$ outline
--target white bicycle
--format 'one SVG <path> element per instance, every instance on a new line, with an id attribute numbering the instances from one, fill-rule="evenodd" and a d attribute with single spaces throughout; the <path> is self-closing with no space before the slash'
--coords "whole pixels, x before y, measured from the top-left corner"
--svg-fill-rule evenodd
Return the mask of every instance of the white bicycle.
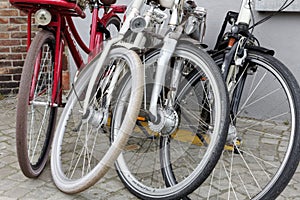
<path id="1" fill-rule="evenodd" d="M 52 147 L 51 160 L 51 170 L 55 184 L 62 191 L 68 193 L 76 193 L 84 190 L 97 182 L 113 165 L 133 128 L 138 114 L 138 109 L 141 103 L 143 88 L 143 66 L 139 57 L 135 52 L 124 47 L 116 45 L 122 39 L 124 34 L 129 28 L 131 19 L 135 16 L 136 9 L 131 14 L 127 16 L 127 20 L 121 29 L 119 36 L 108 41 L 107 42 L 101 54 L 97 55 L 79 74 L 73 86 L 65 107 L 63 111 L 56 129 Z M 122 121 L 118 130 L 120 136 L 111 144 L 110 140 L 111 122 L 116 111 L 120 115 L 119 117 Z M 106 5 L 110 5 L 113 1 L 105 1 Z M 136 4 L 142 4 L 142 1 L 137 1 Z M 101 7 L 101 2 L 97 1 L 99 5 Z"/>
<path id="2" fill-rule="evenodd" d="M 222 151 L 226 138 L 228 126 L 228 98 L 221 72 L 214 62 L 205 51 L 195 44 L 199 44 L 203 33 L 192 21 L 203 18 L 205 14 L 201 8 L 182 0 L 173 1 L 149 1 L 145 12 L 136 17 L 136 25 L 146 24 L 144 31 L 137 34 L 133 39 L 134 48 L 141 52 L 145 70 L 145 80 L 143 100 L 135 126 L 124 149 L 116 162 L 117 173 L 127 189 L 138 197 L 144 199 L 175 199 L 183 197 L 195 190 L 207 177 L 217 162 Z M 118 128 L 121 121 L 116 119 L 112 124 L 112 128 Z M 167 25 L 168 30 L 165 35 L 160 31 L 163 24 Z M 152 42 L 161 39 L 161 44 L 148 47 Z M 118 137 L 118 132 L 112 132 L 112 140 Z M 193 35 L 200 40 L 192 40 L 187 35 Z M 166 15 L 171 9 L 171 14 L 168 18 Z M 176 181 L 172 175 L 173 171 L 176 175 Z"/>
<path id="3" fill-rule="evenodd" d="M 146 2 L 139 0 L 135 0 L 123 26 L 120 31 L 120 37 L 107 43 L 103 51 L 90 66 L 85 68 L 79 75 L 60 120 L 54 139 L 51 162 L 53 179 L 60 190 L 69 193 L 79 192 L 86 189 L 98 181 L 112 165 L 122 150 L 122 154 L 118 159 L 116 165 L 121 179 L 134 194 L 142 198 L 173 199 L 190 193 L 207 177 L 217 161 L 222 151 L 226 139 L 228 114 L 228 98 L 224 82 L 219 69 L 207 53 L 197 47 L 193 46 L 194 40 L 187 41 L 180 38 L 184 29 L 183 6 L 185 2 L 179 0 L 169 1 L 160 1 L 160 6 L 156 3 L 151 4 L 149 11 L 153 14 L 145 17 L 139 15 L 139 11 Z M 180 156 L 189 156 L 185 153 L 193 152 L 193 163 L 185 160 L 184 165 L 189 167 L 183 175 L 181 180 L 176 185 L 166 185 L 161 169 L 167 168 L 164 161 L 158 162 L 160 154 L 157 144 L 162 141 L 162 148 L 167 149 L 168 141 L 173 138 L 178 142 L 178 147 L 182 146 Z M 161 9 L 172 9 L 172 14 L 169 20 L 170 32 L 165 36 L 162 44 L 159 49 L 145 53 L 140 48 L 143 44 L 144 34 L 152 20 L 163 15 Z M 129 29 L 138 32 L 134 44 L 128 44 L 121 41 Z M 135 157 L 140 161 L 136 161 L 127 156 L 136 155 L 138 149 L 153 150 L 152 153 L 148 151 Z M 134 52 L 128 48 L 137 49 L 137 52 L 142 53 L 143 65 Z M 205 138 L 194 145 L 192 140 L 201 134 Z M 191 134 L 187 141 L 180 139 L 180 135 L 186 133 Z M 210 120 L 201 114 L 210 111 Z M 188 168 L 172 166 L 176 169 L 183 171 Z M 179 157 L 173 159 L 174 163 L 180 161 Z M 110 147 L 109 136 L 111 136 L 112 142 Z M 146 171 L 137 171 L 135 167 Z M 140 145 L 144 142 L 151 145 Z M 159 176 L 148 176 L 155 173 Z M 141 162 L 149 158 L 148 162 Z M 129 136 L 130 142 L 126 143 Z"/>

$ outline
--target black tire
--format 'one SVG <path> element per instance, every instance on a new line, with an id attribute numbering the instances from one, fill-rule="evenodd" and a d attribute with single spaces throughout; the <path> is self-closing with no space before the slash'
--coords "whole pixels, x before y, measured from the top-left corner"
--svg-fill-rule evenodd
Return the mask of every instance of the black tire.
<path id="1" fill-rule="evenodd" d="M 202 198 L 216 198 L 224 195 L 230 199 L 274 199 L 282 192 L 289 182 L 293 175 L 299 163 L 300 141 L 299 135 L 300 127 L 300 91 L 298 83 L 292 74 L 285 65 L 270 55 L 254 51 L 249 51 L 246 59 L 238 74 L 238 86 L 231 92 L 231 123 L 230 128 L 234 137 L 230 137 L 227 142 L 235 147 L 231 150 L 224 150 L 219 162 L 214 171 L 208 179 L 203 185 L 213 190 L 210 194 L 200 190 L 198 192 Z M 223 59 L 223 55 L 215 57 L 217 64 L 221 66 Z"/>
<path id="2" fill-rule="evenodd" d="M 185 101 L 190 101 L 186 98 L 191 94 L 189 93 L 194 93 L 196 97 L 194 100 L 201 107 L 201 111 L 198 116 L 200 120 L 198 121 L 188 120 L 187 115 L 183 115 L 181 120 L 185 120 L 189 122 L 190 126 L 194 126 L 195 133 L 194 131 L 195 136 L 194 140 L 198 140 L 204 143 L 204 148 L 208 148 L 209 142 L 206 143 L 207 139 L 204 133 L 211 131 L 209 127 L 213 125 L 214 120 L 211 114 L 213 112 L 209 102 L 204 97 L 209 90 L 209 84 L 205 83 L 202 79 L 201 74 L 195 69 L 185 76 L 185 80 L 180 84 L 179 88 L 179 93 L 176 98 L 176 110 L 180 110 L 182 113 L 180 102 Z M 177 184 L 188 174 L 175 172 L 176 167 L 172 167 L 178 165 L 179 161 L 182 165 L 182 160 L 187 159 L 183 155 L 173 156 L 183 145 L 181 143 L 186 142 L 179 139 L 175 139 L 170 136 L 167 137 L 161 137 L 160 147 L 161 145 L 160 157 L 163 164 L 162 173 L 167 186 L 170 187 L 173 185 Z M 214 144 L 213 144 L 216 154 L 211 154 L 208 158 L 206 162 L 208 163 L 200 176 L 197 177 L 197 181 L 190 185 L 192 191 L 196 189 L 209 175 L 215 164 L 217 163 L 220 156 L 216 152 L 222 152 L 224 144 L 225 139 L 219 140 Z M 228 125 L 228 119 L 223 125 L 222 133 L 226 136 Z M 186 147 L 185 151 L 192 152 L 195 145 L 190 145 L 190 147 Z M 219 76 L 217 81 L 222 83 L 222 78 L 221 80 Z M 191 165 L 193 163 L 189 162 L 187 165 Z M 176 156 L 177 156 L 176 160 L 172 161 Z"/>
<path id="3" fill-rule="evenodd" d="M 151 130 L 151 124 L 147 119 L 147 110 L 149 105 L 154 78 L 156 62 L 158 58 L 160 50 L 158 49 L 148 54 L 145 58 L 145 88 L 144 101 L 141 106 L 140 115 L 133 133 L 132 133 L 126 146 L 122 153 L 116 161 L 116 168 L 119 176 L 126 187 L 131 192 L 138 197 L 144 199 L 175 199 L 180 198 L 190 193 L 200 185 L 209 174 L 216 164 L 221 153 L 225 142 L 228 124 L 228 97 L 220 71 L 213 61 L 205 52 L 194 47 L 189 43 L 179 42 L 170 63 L 165 81 L 158 104 L 164 105 L 166 96 L 170 90 L 170 81 L 172 73 L 175 72 L 173 64 L 178 61 L 183 63 L 184 68 L 179 73 L 179 85 L 176 89 L 171 87 L 173 91 L 178 90 L 173 111 L 172 109 L 170 117 L 173 117 L 178 122 L 178 126 L 173 133 L 167 135 Z M 211 102 L 216 101 L 211 105 L 215 110 L 212 124 L 208 124 L 200 119 L 201 111 L 204 107 L 203 104 L 208 96 L 202 97 L 206 94 L 204 88 L 208 85 L 210 85 Z M 188 155 L 193 146 L 195 152 L 202 148 L 204 153 L 199 156 L 192 156 L 195 162 L 186 162 L 180 158 Z M 192 143 L 196 137 L 196 132 L 202 130 L 201 134 L 210 139 L 209 144 L 201 145 L 199 139 L 196 146 Z M 178 152 L 171 151 L 167 142 L 170 138 L 172 144 L 178 144 Z M 177 182 L 173 184 L 170 180 L 176 176 Z M 186 141 L 181 140 L 179 136 L 188 137 Z M 211 138 L 208 133 L 208 126 L 211 132 Z M 186 178 L 179 176 L 182 172 Z M 157 106 L 163 110 L 165 106 Z M 186 164 L 192 167 L 185 168 Z M 204 154 L 206 158 L 202 160 L 203 156 Z"/>
<path id="4" fill-rule="evenodd" d="M 105 25 L 105 26 L 110 33 L 110 37 L 113 38 L 117 36 L 119 31 L 121 27 L 121 22 L 120 18 L 119 18 L 115 16 L 114 16 L 110 18 L 109 19 Z"/>
<path id="5" fill-rule="evenodd" d="M 35 178 L 39 176 L 43 170 L 48 159 L 49 152 L 53 135 L 53 128 L 55 125 L 55 119 L 57 108 L 51 106 L 51 99 L 53 83 L 54 53 L 55 40 L 53 33 L 43 30 L 38 32 L 30 46 L 24 65 L 22 73 L 18 97 L 16 120 L 16 143 L 18 159 L 20 167 L 24 175 L 30 178 Z M 37 81 L 35 84 L 33 80 Z"/>

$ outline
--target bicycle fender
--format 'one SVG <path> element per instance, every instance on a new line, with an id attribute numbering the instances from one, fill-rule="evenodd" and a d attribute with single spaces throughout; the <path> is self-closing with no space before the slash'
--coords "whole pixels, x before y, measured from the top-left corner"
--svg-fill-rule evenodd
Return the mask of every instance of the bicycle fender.
<path id="1" fill-rule="evenodd" d="M 194 45 L 202 49 L 206 49 L 208 47 L 207 45 L 196 40 L 188 37 L 182 36 L 184 37 L 180 37 L 178 42 L 177 45 L 181 43 L 185 43 L 189 44 Z M 162 47 L 163 43 L 160 43 L 150 48 L 146 49 L 145 50 L 146 53 L 149 53 L 155 50 L 163 48 Z M 132 50 L 136 50 L 137 49 L 131 48 Z M 123 44 L 122 45 L 123 47 Z"/>
<path id="2" fill-rule="evenodd" d="M 203 43 L 201 43 L 197 40 L 191 38 L 187 36 L 183 36 L 179 39 L 181 43 L 182 42 L 185 42 L 190 43 L 194 45 L 202 47 L 204 49 L 205 49 L 209 46 Z"/>
<path id="3" fill-rule="evenodd" d="M 259 46 L 247 46 L 246 48 L 250 50 L 255 51 L 266 54 L 273 56 L 274 56 L 275 52 L 274 50 L 269 49 Z"/>

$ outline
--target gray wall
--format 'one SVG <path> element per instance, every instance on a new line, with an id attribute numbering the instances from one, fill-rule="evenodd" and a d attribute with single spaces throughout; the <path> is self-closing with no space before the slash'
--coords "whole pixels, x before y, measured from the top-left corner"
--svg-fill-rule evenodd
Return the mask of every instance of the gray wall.
<path id="1" fill-rule="evenodd" d="M 283 13 L 273 17 L 270 20 L 255 28 L 255 34 L 259 40 L 262 46 L 275 50 L 275 56 L 288 66 L 300 83 L 300 12 L 298 13 Z M 212 1 L 196 0 L 198 5 L 204 7 L 208 10 L 207 25 L 206 35 L 204 41 L 209 47 L 213 47 L 224 18 L 228 10 L 238 11 L 239 9 L 241 0 L 220 0 Z M 76 20 L 76 24 L 80 27 L 83 36 L 88 36 L 89 28 L 89 23 L 85 23 L 90 20 L 89 16 L 84 20 Z M 255 12 L 256 20 L 257 21 L 271 13 L 261 13 Z M 118 0 L 117 3 L 124 4 L 128 4 L 132 0 Z M 87 38 L 85 43 L 88 43 Z"/>
<path id="2" fill-rule="evenodd" d="M 272 49 L 276 51 L 275 57 L 279 59 L 288 66 L 299 82 L 300 82 L 300 13 L 286 13 L 286 12 L 273 17 L 268 21 L 256 27 L 254 32 L 256 36 L 259 40 L 262 46 Z M 239 10 L 241 0 L 233 0 L 211 1 L 197 0 L 198 5 L 204 7 L 208 10 L 207 25 L 207 29 L 205 38 L 205 42 L 211 47 L 213 47 L 224 18 L 228 10 L 237 11 Z M 255 12 L 256 21 L 270 14 L 270 13 Z"/>

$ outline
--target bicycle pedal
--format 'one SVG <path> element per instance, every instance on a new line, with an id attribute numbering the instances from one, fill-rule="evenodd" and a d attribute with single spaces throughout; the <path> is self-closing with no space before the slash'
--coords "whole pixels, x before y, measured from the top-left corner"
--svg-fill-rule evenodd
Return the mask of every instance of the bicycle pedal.
<path id="1" fill-rule="evenodd" d="M 241 139 L 237 138 L 236 140 L 235 138 L 234 144 L 225 144 L 224 149 L 224 150 L 234 152 L 234 154 L 243 154 L 243 152 L 238 148 L 240 147 L 242 143 Z"/>

